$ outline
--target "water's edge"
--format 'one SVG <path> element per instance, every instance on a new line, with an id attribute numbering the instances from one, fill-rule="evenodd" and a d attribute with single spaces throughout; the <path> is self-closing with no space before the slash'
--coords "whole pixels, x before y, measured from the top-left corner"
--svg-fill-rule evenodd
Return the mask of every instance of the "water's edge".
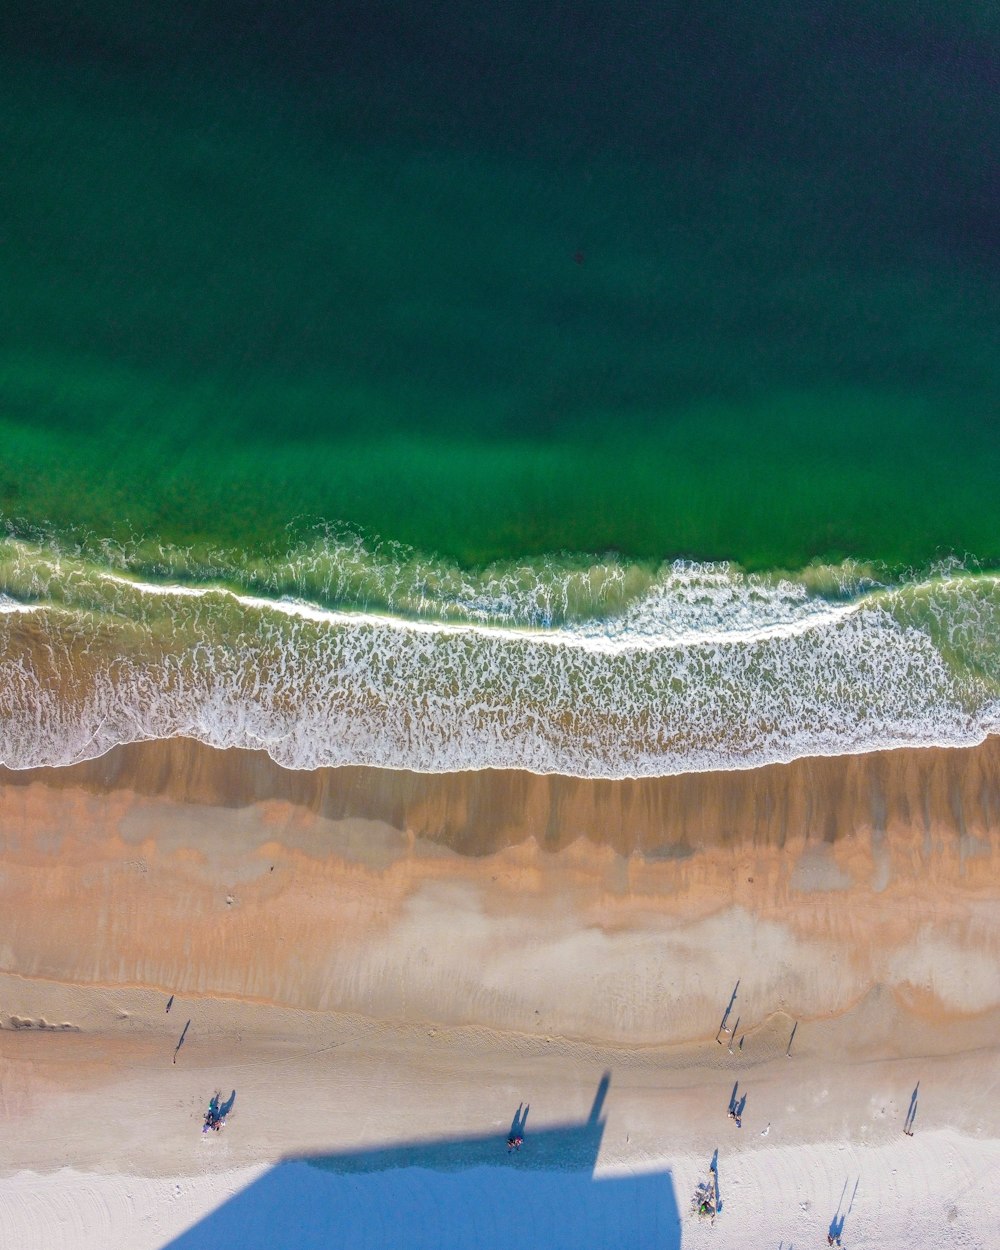
<path id="1" fill-rule="evenodd" d="M 407 551 L 327 538 L 268 565 L 184 565 L 184 553 L 165 553 L 157 578 L 120 549 L 86 553 L 12 539 L 0 541 L 0 761 L 13 769 L 65 764 L 99 756 L 120 743 L 185 736 L 213 746 L 262 749 L 286 768 L 357 765 L 435 773 L 494 768 L 601 778 L 650 777 L 912 746 L 972 746 L 1000 728 L 1000 576 L 952 565 L 908 578 L 878 581 L 872 569 L 853 565 L 808 569 L 796 574 L 749 575 L 730 565 L 643 564 L 560 556 L 472 573 Z"/>

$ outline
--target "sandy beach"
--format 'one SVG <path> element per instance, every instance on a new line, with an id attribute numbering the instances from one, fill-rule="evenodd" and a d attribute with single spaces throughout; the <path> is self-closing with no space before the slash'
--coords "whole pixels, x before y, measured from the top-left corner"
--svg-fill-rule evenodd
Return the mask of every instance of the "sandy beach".
<path id="1" fill-rule="evenodd" d="M 219 751 L 183 740 L 131 745 L 72 768 L 0 773 L 0 1115 L 0 1220 L 5 1246 L 319 1245 L 346 1230 L 356 1245 L 509 1245 L 511 1208 L 539 1214 L 524 1245 L 822 1245 L 842 1214 L 844 1246 L 995 1245 L 1000 1144 L 995 1107 L 1000 1078 L 1000 741 L 969 750 L 898 751 L 637 782 L 599 782 L 501 772 L 435 776 L 351 768 L 289 773 L 258 752 Z M 692 1213 L 691 1199 L 716 1150 L 721 1203 L 714 1224 Z M 238 1101 L 221 1134 L 199 1132 L 209 1095 L 236 1088 Z M 531 1103 L 523 1150 L 508 1157 L 504 1142 L 519 1103 Z M 740 1129 L 726 1113 L 734 1084 L 747 1096 Z M 386 1210 L 398 1210 L 407 1237 L 393 1239 Z M 611 1080 L 595 1119 L 594 1096 L 604 1072 Z M 737 982 L 726 1034 L 718 1031 Z M 902 1133 L 913 1101 L 913 1135 Z"/>

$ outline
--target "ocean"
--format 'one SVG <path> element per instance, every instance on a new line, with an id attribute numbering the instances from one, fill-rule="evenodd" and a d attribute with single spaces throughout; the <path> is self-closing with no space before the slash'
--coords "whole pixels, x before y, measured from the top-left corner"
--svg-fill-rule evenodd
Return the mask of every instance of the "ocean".
<path id="1" fill-rule="evenodd" d="M 0 762 L 17 767 L 69 762 L 139 738 L 186 734 L 220 745 L 258 746 L 292 767 L 354 762 L 433 771 L 506 766 L 611 778 L 729 767 L 906 744 L 971 743 L 996 730 L 1000 695 L 1000 397 L 997 20 L 984 5 L 795 5 L 552 5 L 232 3 L 210 5 L 45 4 L 4 16 L 0 33 L 0 440 Z"/>

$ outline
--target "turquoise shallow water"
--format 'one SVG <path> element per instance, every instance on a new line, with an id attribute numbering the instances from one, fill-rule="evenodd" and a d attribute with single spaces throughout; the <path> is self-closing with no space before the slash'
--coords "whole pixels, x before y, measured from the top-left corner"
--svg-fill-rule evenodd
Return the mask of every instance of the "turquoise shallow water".
<path id="1" fill-rule="evenodd" d="M 90 754 L 124 737 L 188 731 L 213 741 L 262 743 L 288 763 L 354 760 L 437 769 L 498 763 L 608 775 L 709 767 L 909 741 L 973 741 L 994 723 L 993 568 L 1000 567 L 1000 351 L 996 189 L 1000 120 L 993 83 L 998 27 L 982 6 L 770 5 L 746 14 L 723 5 L 525 6 L 339 4 L 232 3 L 217 5 L 39 5 L 2 19 L 0 445 L 6 738 L 0 756 L 23 764 Z M 168 585 L 229 590 L 185 597 Z"/>

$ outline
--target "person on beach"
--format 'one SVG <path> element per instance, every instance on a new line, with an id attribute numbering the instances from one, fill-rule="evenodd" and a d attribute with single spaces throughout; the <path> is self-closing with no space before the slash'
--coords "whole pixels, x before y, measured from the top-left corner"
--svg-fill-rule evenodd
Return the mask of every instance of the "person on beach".
<path id="1" fill-rule="evenodd" d="M 203 1127 L 203 1132 L 212 1129 L 218 1132 L 223 1122 L 220 1104 L 221 1093 L 218 1092 L 211 1097 L 208 1109 L 205 1116 Z"/>

